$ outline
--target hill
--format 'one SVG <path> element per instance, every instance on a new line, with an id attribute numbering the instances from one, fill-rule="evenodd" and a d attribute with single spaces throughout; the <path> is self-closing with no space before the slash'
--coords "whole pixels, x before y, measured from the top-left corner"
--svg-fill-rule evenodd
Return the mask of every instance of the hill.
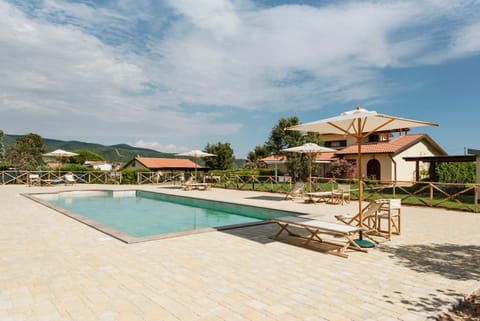
<path id="1" fill-rule="evenodd" d="M 90 143 L 78 141 L 65 141 L 46 138 L 42 138 L 48 152 L 58 149 L 63 149 L 68 151 L 83 150 L 88 150 L 98 154 L 105 158 L 108 162 L 121 163 L 125 163 L 137 156 L 148 157 L 175 158 L 175 154 L 160 152 L 150 149 L 134 147 L 127 144 L 119 144 L 108 146 L 94 143 Z M 14 145 L 17 138 L 23 135 L 11 135 L 5 134 L 4 139 L 4 143 L 7 150 Z"/>

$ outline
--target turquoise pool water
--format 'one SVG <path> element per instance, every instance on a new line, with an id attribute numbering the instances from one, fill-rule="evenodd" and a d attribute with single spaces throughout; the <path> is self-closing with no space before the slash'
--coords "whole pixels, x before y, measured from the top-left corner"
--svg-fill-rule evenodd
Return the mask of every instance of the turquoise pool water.
<path id="1" fill-rule="evenodd" d="M 174 233 L 207 228 L 217 228 L 234 225 L 263 221 L 273 217 L 292 215 L 291 213 L 268 209 L 229 203 L 203 200 L 144 191 L 78 191 L 76 192 L 64 192 L 56 194 L 47 194 L 35 195 L 35 197 L 61 208 L 119 231 L 135 237 L 143 237 L 161 234 Z"/>

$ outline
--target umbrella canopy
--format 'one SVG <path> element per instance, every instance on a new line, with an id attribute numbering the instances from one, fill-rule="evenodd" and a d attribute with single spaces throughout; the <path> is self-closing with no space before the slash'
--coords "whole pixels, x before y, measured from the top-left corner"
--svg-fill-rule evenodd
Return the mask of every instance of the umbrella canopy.
<path id="1" fill-rule="evenodd" d="M 176 154 L 176 156 L 186 156 L 196 158 L 208 157 L 215 156 L 217 155 L 213 154 L 212 154 L 204 152 L 200 150 L 192 150 L 192 151 Z"/>
<path id="2" fill-rule="evenodd" d="M 357 168 L 359 187 L 359 212 L 360 226 L 362 226 L 362 203 L 363 193 L 362 178 L 361 155 L 361 149 L 362 139 L 380 130 L 384 131 L 393 130 L 404 129 L 421 126 L 438 126 L 438 124 L 422 121 L 408 119 L 381 114 L 379 114 L 375 111 L 369 111 L 358 106 L 355 110 L 344 112 L 338 116 L 304 124 L 288 127 L 287 130 L 295 130 L 311 132 L 316 132 L 322 134 L 337 134 L 354 137 L 356 138 L 358 148 L 357 161 Z"/>
<path id="3" fill-rule="evenodd" d="M 59 163 L 58 170 L 60 176 L 61 159 L 64 157 L 69 157 L 78 156 L 79 154 L 67 151 L 60 149 L 58 149 L 51 152 L 46 153 L 42 154 L 42 156 L 46 156 L 55 157 L 57 158 L 60 164 Z"/>
<path id="4" fill-rule="evenodd" d="M 306 143 L 302 145 L 294 147 L 287 148 L 282 150 L 284 152 L 292 152 L 306 154 L 309 156 L 309 192 L 311 192 L 312 186 L 311 182 L 312 180 L 312 160 L 313 156 L 318 154 L 322 152 L 334 152 L 337 150 L 317 145 L 317 144 L 313 143 Z"/>
<path id="5" fill-rule="evenodd" d="M 317 145 L 318 144 L 312 143 L 306 143 L 300 146 L 292 147 L 284 149 L 281 151 L 288 152 L 294 152 L 308 154 L 316 154 L 324 152 L 336 152 L 337 150 Z"/>
<path id="6" fill-rule="evenodd" d="M 176 154 L 176 156 L 184 156 L 196 158 L 196 159 L 204 157 L 208 157 L 217 156 L 214 154 L 212 154 L 204 152 L 200 150 L 192 150 L 192 151 Z M 197 179 L 197 167 L 195 167 L 195 182 Z"/>
<path id="7" fill-rule="evenodd" d="M 57 150 L 43 154 L 41 155 L 46 156 L 50 156 L 60 158 L 65 157 L 69 157 L 78 156 L 79 154 L 67 151 L 61 149 L 57 149 Z"/>

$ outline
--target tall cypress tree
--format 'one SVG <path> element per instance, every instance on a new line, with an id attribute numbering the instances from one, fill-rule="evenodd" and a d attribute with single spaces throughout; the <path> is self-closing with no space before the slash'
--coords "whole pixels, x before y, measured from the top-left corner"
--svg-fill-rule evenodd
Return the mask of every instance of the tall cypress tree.
<path id="1" fill-rule="evenodd" d="M 0 131 L 0 162 L 5 162 L 6 154 L 6 152 L 4 142 L 4 133 L 1 129 Z"/>

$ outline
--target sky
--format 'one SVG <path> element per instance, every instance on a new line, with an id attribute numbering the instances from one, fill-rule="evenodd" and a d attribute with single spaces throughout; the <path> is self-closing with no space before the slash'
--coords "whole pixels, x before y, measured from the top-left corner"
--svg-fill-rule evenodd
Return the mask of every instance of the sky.
<path id="1" fill-rule="evenodd" d="M 243 158 L 258 145 L 263 145 L 280 118 L 298 116 L 302 123 L 335 116 L 358 106 L 384 114 L 439 123 L 439 127 L 412 128 L 412 133 L 427 133 L 450 155 L 462 155 L 466 147 L 480 150 L 480 2 L 439 0 L 384 1 L 164 0 L 93 0 L 75 1 L 53 0 L 0 0 L 0 129 L 9 134 L 35 133 L 46 138 L 83 141 L 110 145 L 123 143 L 173 153 L 205 148 L 207 144 L 230 143 L 237 158 Z"/>

